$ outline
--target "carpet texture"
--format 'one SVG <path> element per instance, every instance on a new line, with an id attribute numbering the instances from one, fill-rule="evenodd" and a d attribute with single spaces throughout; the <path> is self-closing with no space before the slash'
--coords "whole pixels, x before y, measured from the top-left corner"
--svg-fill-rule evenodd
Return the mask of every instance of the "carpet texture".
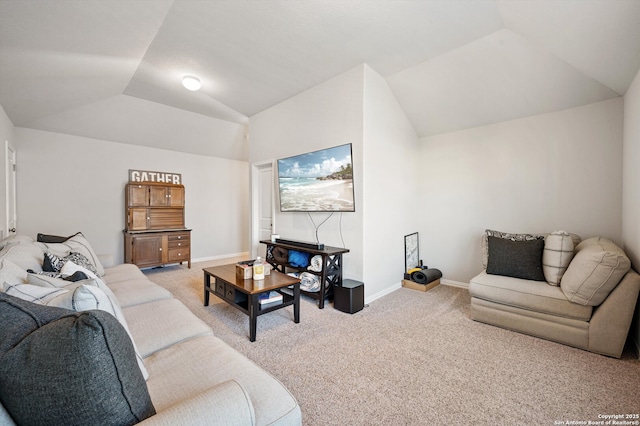
<path id="1" fill-rule="evenodd" d="M 170 291 L 213 329 L 215 334 L 279 379 L 299 401 L 305 425 L 537 424 L 551 425 L 576 421 L 598 421 L 600 415 L 640 413 L 640 362 L 628 348 L 620 360 L 614 359 L 476 322 L 469 319 L 470 296 L 465 289 L 439 285 L 426 293 L 404 288 L 400 288 L 353 315 L 340 312 L 327 303 L 322 311 L 313 300 L 303 297 L 301 303 L 301 322 L 295 325 L 291 307 L 258 317 L 257 340 L 252 344 L 248 338 L 248 317 L 212 295 L 209 308 L 203 306 L 203 268 L 237 260 L 229 259 L 225 261 L 195 263 L 190 270 L 183 266 L 172 266 L 144 271 L 149 278 Z"/>

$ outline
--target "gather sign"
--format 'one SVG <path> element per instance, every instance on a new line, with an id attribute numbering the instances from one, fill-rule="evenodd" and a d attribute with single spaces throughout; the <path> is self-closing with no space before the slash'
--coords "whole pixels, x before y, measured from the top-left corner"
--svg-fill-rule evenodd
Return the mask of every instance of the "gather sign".
<path id="1" fill-rule="evenodd" d="M 129 169 L 129 182 L 155 182 L 175 184 L 181 184 L 181 174 L 163 172 L 139 170 Z"/>

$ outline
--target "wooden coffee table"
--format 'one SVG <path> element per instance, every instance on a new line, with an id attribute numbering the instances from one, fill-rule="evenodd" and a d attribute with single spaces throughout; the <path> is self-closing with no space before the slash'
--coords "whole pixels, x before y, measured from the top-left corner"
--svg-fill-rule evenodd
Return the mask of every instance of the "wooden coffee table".
<path id="1" fill-rule="evenodd" d="M 259 316 L 288 306 L 293 305 L 295 323 L 300 323 L 300 280 L 277 271 L 272 271 L 262 280 L 245 279 L 236 276 L 236 264 L 231 264 L 213 267 L 204 268 L 204 306 L 208 306 L 210 293 L 213 293 L 221 299 L 249 316 L 250 322 L 250 342 L 256 341 L 257 317 Z M 259 303 L 259 294 L 275 290 L 283 296 L 282 303 L 262 309 Z M 293 285 L 293 295 L 282 290 Z M 210 283 L 213 276 L 214 284 Z"/>

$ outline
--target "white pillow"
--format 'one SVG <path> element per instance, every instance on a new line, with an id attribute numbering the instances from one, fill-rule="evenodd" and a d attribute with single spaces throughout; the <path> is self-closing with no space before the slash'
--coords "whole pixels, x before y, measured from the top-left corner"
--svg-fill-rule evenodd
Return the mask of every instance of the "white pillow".
<path id="1" fill-rule="evenodd" d="M 545 242 L 542 259 L 542 263 L 543 273 L 547 282 L 554 286 L 559 286 L 562 278 L 574 255 L 574 242 L 570 234 L 565 231 L 556 231 L 545 237 Z"/>
<path id="2" fill-rule="evenodd" d="M 25 283 L 27 282 L 27 274 L 26 270 L 17 265 L 13 262 L 7 259 L 0 259 L 0 282 L 4 283 L 5 282 L 12 284 Z"/>
<path id="3" fill-rule="evenodd" d="M 29 284 L 12 284 L 5 282 L 3 285 L 3 291 L 7 294 L 30 302 L 45 305 L 54 298 L 69 291 L 68 289 L 51 288 L 47 288 Z"/>
<path id="4" fill-rule="evenodd" d="M 79 233 L 64 242 L 72 248 L 71 252 L 72 251 L 76 251 L 80 252 L 86 256 L 93 264 L 96 268 L 98 276 L 103 276 L 105 273 L 104 268 L 95 252 L 91 246 L 86 238 L 80 233 Z"/>
<path id="5" fill-rule="evenodd" d="M 41 287 L 58 288 L 63 288 L 74 284 L 74 282 L 65 280 L 61 278 L 57 278 L 49 275 L 41 274 L 27 273 L 27 281 L 29 284 L 36 285 Z"/>
<path id="6" fill-rule="evenodd" d="M 89 310 L 101 310 L 107 312 L 116 317 L 113 305 L 105 293 L 101 289 L 94 285 L 86 284 L 80 284 L 74 288 L 58 295 L 46 303 L 46 305 L 69 309 L 77 312 Z"/>

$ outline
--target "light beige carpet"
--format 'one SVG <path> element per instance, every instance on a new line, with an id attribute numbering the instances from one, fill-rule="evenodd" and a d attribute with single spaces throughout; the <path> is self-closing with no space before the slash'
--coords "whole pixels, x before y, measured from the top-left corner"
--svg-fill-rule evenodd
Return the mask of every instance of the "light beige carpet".
<path id="1" fill-rule="evenodd" d="M 469 293 L 463 289 L 440 285 L 425 293 L 403 288 L 373 302 L 361 312 L 351 315 L 335 310 L 330 303 L 321 311 L 312 299 L 303 298 L 300 324 L 294 324 L 292 308 L 287 308 L 259 317 L 256 343 L 248 340 L 248 317 L 212 295 L 210 307 L 203 307 L 203 268 L 221 262 L 193 263 L 191 271 L 182 265 L 144 271 L 148 277 L 169 290 L 198 316 L 213 328 L 215 334 L 279 379 L 298 398 L 305 425 L 406 425 L 459 424 L 463 425 L 524 424 L 553 425 L 558 422 L 599 420 L 599 415 L 640 413 L 640 362 L 629 349 L 620 361 L 469 320 Z"/>

